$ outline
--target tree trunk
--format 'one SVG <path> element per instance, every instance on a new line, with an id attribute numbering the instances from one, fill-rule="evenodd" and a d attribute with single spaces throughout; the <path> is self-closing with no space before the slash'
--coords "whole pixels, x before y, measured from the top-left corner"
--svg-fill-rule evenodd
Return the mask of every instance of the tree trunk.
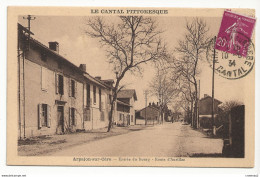
<path id="1" fill-rule="evenodd" d="M 127 67 L 117 79 L 114 89 L 113 91 L 112 89 L 113 94 L 113 98 L 111 104 L 111 110 L 109 116 L 109 120 L 107 132 L 109 132 L 110 131 L 113 124 L 113 111 L 116 103 L 117 97 L 117 95 L 119 84 L 121 80 L 124 76 L 126 72 L 128 69 Z M 116 114 L 116 111 L 115 112 Z"/>
<path id="2" fill-rule="evenodd" d="M 197 83 L 195 78 L 194 77 L 195 83 L 194 85 L 195 89 L 195 101 L 194 110 L 194 114 L 195 118 L 194 116 L 195 120 L 194 118 L 195 122 L 196 128 L 198 128 L 198 118 L 197 113 L 198 115 L 198 108 L 197 110 L 198 104 L 198 95 L 197 97 L 198 94 Z"/>
<path id="3" fill-rule="evenodd" d="M 195 128 L 198 128 L 198 122 L 197 118 L 198 120 L 197 113 L 197 99 L 195 100 L 194 111 L 194 119 L 195 123 L 194 121 Z"/>
<path id="4" fill-rule="evenodd" d="M 191 102 L 190 117 L 191 115 L 191 126 L 194 127 L 194 123 L 193 114 L 193 99 Z"/>
<path id="5" fill-rule="evenodd" d="M 113 122 L 113 118 L 112 120 L 113 116 L 112 118 L 113 115 L 114 103 L 113 101 L 111 104 L 111 109 L 109 115 L 109 122 L 107 131 L 108 133 L 111 129 Z"/>

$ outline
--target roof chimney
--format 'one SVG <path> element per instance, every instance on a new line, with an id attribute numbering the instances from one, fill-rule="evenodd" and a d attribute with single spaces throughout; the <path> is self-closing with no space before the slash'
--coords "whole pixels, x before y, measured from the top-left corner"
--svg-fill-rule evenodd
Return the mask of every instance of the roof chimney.
<path id="1" fill-rule="evenodd" d="M 58 53 L 59 53 L 59 43 L 55 41 L 53 42 L 49 42 L 49 48 L 54 51 Z"/>
<path id="2" fill-rule="evenodd" d="M 86 64 L 80 64 L 79 68 L 83 71 L 86 72 Z"/>
<path id="3" fill-rule="evenodd" d="M 204 98 L 210 96 L 208 94 L 204 94 Z"/>
<path id="4" fill-rule="evenodd" d="M 99 80 L 101 80 L 101 76 L 96 76 L 95 78 Z"/>
<path id="5" fill-rule="evenodd" d="M 114 80 L 113 79 L 110 79 L 106 80 L 102 80 L 104 83 L 110 86 L 113 86 L 114 82 Z"/>

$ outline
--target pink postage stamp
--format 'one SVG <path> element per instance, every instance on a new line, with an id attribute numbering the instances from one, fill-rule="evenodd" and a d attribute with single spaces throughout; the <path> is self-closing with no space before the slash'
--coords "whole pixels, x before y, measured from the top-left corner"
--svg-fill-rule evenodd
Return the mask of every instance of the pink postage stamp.
<path id="1" fill-rule="evenodd" d="M 248 47 L 250 45 L 250 41 L 255 23 L 256 20 L 254 18 L 241 15 L 228 11 L 224 11 L 224 12 L 220 28 L 217 39 L 216 40 L 215 48 L 219 50 L 244 57 L 248 56 L 247 55 Z"/>

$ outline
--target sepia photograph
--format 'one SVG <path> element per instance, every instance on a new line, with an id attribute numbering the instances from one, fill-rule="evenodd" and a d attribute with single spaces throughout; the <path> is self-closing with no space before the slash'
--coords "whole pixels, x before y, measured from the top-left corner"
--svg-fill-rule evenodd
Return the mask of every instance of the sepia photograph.
<path id="1" fill-rule="evenodd" d="M 122 8 L 64 8 L 55 14 L 54 9 L 34 7 L 8 7 L 8 55 L 8 74 L 8 78 L 16 78 L 8 81 L 8 87 L 13 90 L 8 95 L 8 120 L 7 127 L 13 126 L 7 135 L 8 147 L 7 161 L 11 165 L 72 165 L 95 166 L 143 166 L 250 167 L 254 167 L 254 153 L 255 69 L 255 40 L 254 27 L 256 22 L 254 9 L 210 9 Z"/>

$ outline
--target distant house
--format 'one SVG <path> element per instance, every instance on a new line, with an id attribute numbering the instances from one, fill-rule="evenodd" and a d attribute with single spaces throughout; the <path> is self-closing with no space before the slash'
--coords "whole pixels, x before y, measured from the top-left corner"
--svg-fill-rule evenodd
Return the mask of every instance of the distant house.
<path id="1" fill-rule="evenodd" d="M 206 94 L 205 93 L 203 98 L 199 100 L 199 118 L 200 126 L 204 128 L 209 128 L 211 127 L 212 119 L 211 121 L 212 115 L 212 97 Z M 214 99 L 214 116 L 215 118 L 218 114 L 220 110 L 218 106 L 222 103 L 222 102 L 216 99 Z"/>
<path id="2" fill-rule="evenodd" d="M 172 115 L 172 120 L 170 121 L 178 121 L 181 117 L 182 113 L 180 112 L 173 112 Z"/>
<path id="3" fill-rule="evenodd" d="M 173 121 L 173 114 L 171 110 L 169 109 L 167 105 L 166 105 L 163 110 L 164 116 L 164 120 L 167 122 Z"/>
<path id="4" fill-rule="evenodd" d="M 117 110 L 115 122 L 118 125 L 126 126 L 131 125 L 135 125 L 135 111 L 134 104 L 137 99 L 136 91 L 133 89 L 126 89 L 119 91 L 119 93 L 117 95 L 116 112 Z"/>
<path id="5" fill-rule="evenodd" d="M 199 115 L 211 115 L 212 113 L 212 97 L 208 96 L 210 95 L 204 94 L 204 97 L 203 98 L 199 100 Z M 219 110 L 219 107 L 218 107 L 222 102 L 216 99 L 214 99 L 214 113 L 217 114 L 218 114 Z"/>
<path id="6" fill-rule="evenodd" d="M 160 109 L 159 107 L 157 102 L 157 104 L 153 103 L 148 103 L 150 104 L 146 107 L 140 110 L 136 111 L 135 116 L 136 114 L 136 124 L 145 124 L 145 120 L 149 121 L 147 122 L 148 124 L 153 123 L 158 123 L 160 115 Z"/>

